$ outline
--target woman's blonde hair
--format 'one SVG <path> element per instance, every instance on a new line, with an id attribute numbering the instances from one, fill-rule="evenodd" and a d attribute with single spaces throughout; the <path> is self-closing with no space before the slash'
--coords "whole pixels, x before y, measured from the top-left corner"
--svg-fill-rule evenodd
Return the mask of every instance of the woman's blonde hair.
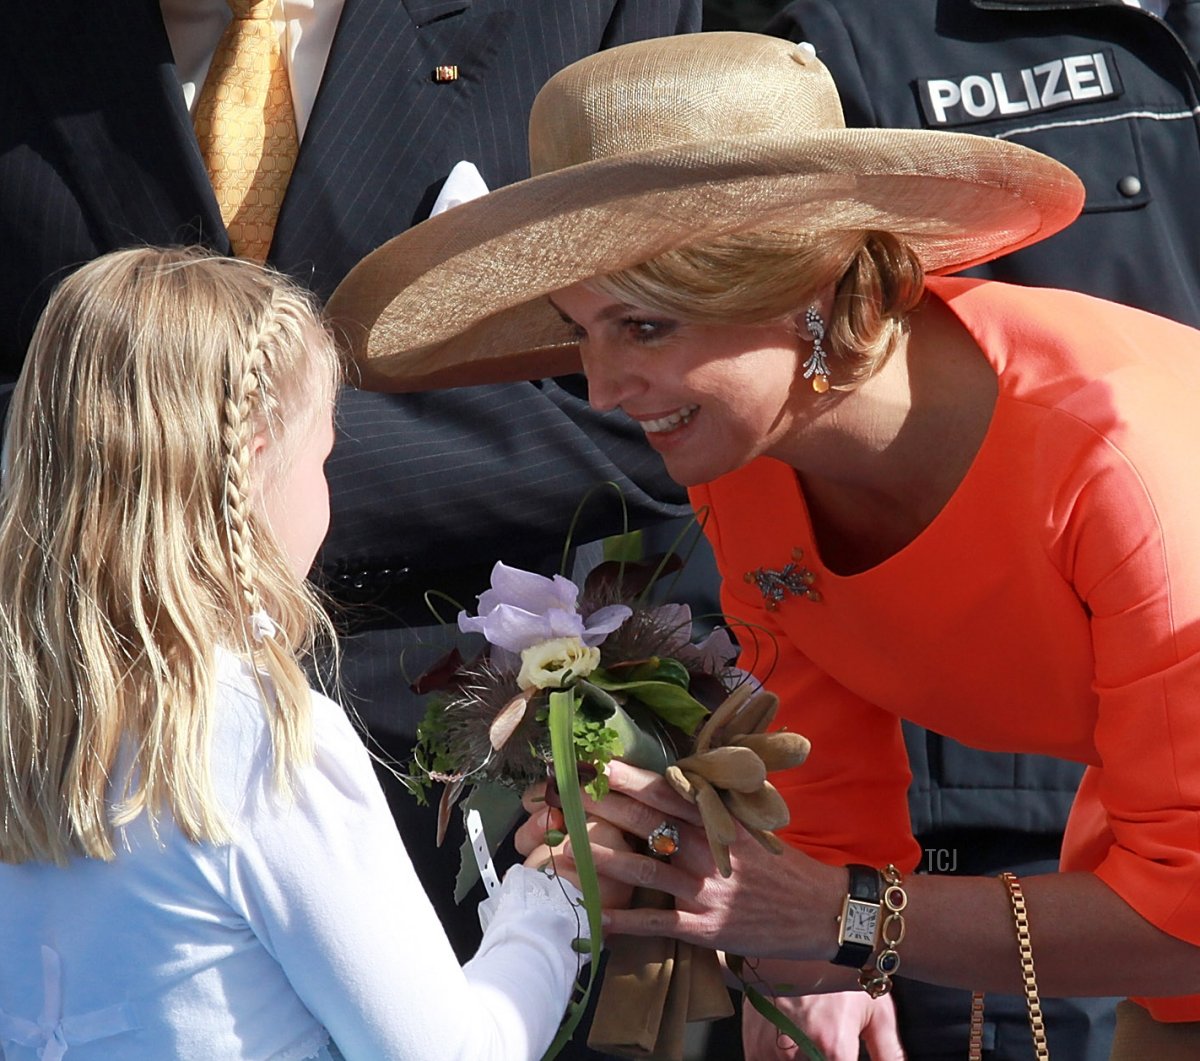
<path id="1" fill-rule="evenodd" d="M 209 762 L 217 646 L 240 652 L 266 673 L 276 781 L 286 793 L 292 766 L 312 757 L 310 695 L 298 658 L 330 631 L 324 611 L 254 509 L 255 490 L 289 452 L 288 444 L 265 447 L 266 469 L 251 459 L 256 434 L 287 442 L 330 409 L 339 377 L 338 356 L 309 296 L 271 269 L 196 250 L 146 248 L 110 253 L 80 269 L 57 288 L 37 327 L 8 418 L 5 471 L 0 496 L 0 783 L 4 805 L 0 860 L 65 860 L 73 854 L 113 858 L 113 827 L 148 812 L 153 823 L 167 810 L 190 840 L 222 840 L 229 834 L 213 791 Z M 133 771 L 114 793 L 109 787 L 122 741 L 133 755 Z M 273 636 L 254 637 L 251 617 L 264 611 L 278 626 Z"/>
<path id="2" fill-rule="evenodd" d="M 733 234 L 701 244 L 673 250 L 631 268 L 590 281 L 589 286 L 614 298 L 699 323 L 770 324 L 794 320 L 831 285 L 835 290 L 833 309 L 827 327 L 827 350 L 837 358 L 831 381 L 837 389 L 849 389 L 881 367 L 907 329 L 907 316 L 919 302 L 924 289 L 924 273 L 917 255 L 895 236 L 884 232 L 824 232 L 819 234 L 767 231 L 751 231 Z"/>

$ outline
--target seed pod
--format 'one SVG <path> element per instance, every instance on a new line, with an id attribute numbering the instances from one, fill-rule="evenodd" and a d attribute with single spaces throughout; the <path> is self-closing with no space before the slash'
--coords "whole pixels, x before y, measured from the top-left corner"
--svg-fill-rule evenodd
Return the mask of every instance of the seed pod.
<path id="1" fill-rule="evenodd" d="M 734 738 L 734 746 L 746 748 L 756 753 L 762 761 L 768 773 L 790 768 L 799 765 L 805 761 L 811 748 L 810 740 L 797 733 L 777 731 L 770 733 L 762 733 L 750 734 Z"/>
<path id="2" fill-rule="evenodd" d="M 735 822 L 716 789 L 702 776 L 688 772 L 684 775 L 693 786 L 696 792 L 696 804 L 701 813 L 706 831 L 719 842 L 727 845 L 733 842 L 737 835 Z"/>
<path id="3" fill-rule="evenodd" d="M 711 853 L 718 871 L 723 878 L 729 878 L 732 873 L 731 857 L 728 845 L 716 841 L 706 833 Z"/>
<path id="4" fill-rule="evenodd" d="M 502 749 L 525 716 L 532 693 L 532 691 L 523 691 L 508 702 L 494 718 L 488 730 L 489 741 L 493 749 L 498 750 Z"/>
<path id="5" fill-rule="evenodd" d="M 771 854 L 781 854 L 786 848 L 784 842 L 773 832 L 755 828 L 748 828 L 748 832 Z"/>
<path id="6" fill-rule="evenodd" d="M 775 694 L 762 690 L 740 711 L 728 728 L 730 738 L 735 734 L 740 735 L 763 732 L 768 727 L 778 711 L 779 701 Z"/>
<path id="7" fill-rule="evenodd" d="M 758 790 L 766 779 L 766 770 L 762 760 L 756 752 L 749 748 L 724 746 L 711 749 L 703 754 L 688 756 L 677 764 L 685 773 L 694 772 L 704 777 L 715 787 L 749 793 Z"/>
<path id="8" fill-rule="evenodd" d="M 722 797 L 731 814 L 750 827 L 771 831 L 786 826 L 791 816 L 786 803 L 774 786 L 765 782 L 758 791 L 750 794 L 729 790 L 722 793 Z"/>
<path id="9" fill-rule="evenodd" d="M 696 792 L 696 804 L 701 814 L 707 840 L 715 863 L 722 877 L 730 877 L 732 870 L 729 846 L 736 834 L 736 825 L 715 789 L 699 775 L 691 774 L 686 776 Z"/>
<path id="10" fill-rule="evenodd" d="M 696 803 L 696 794 L 693 787 L 677 764 L 671 764 L 666 769 L 664 775 L 667 781 L 678 794 L 692 803 Z"/>
<path id="11" fill-rule="evenodd" d="M 753 693 L 752 683 L 747 681 L 737 687 L 710 715 L 696 737 L 695 754 L 701 754 L 709 749 L 714 735 L 731 718 L 737 713 Z"/>

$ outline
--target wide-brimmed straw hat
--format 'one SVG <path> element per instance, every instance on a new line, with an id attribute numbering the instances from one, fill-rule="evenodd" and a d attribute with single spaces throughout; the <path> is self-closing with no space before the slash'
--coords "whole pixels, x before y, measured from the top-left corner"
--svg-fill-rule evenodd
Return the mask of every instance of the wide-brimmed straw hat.
<path id="1" fill-rule="evenodd" d="M 532 177 L 446 211 L 390 240 L 361 261 L 339 286 L 327 307 L 361 369 L 361 387 L 397 391 L 540 377 L 578 370 L 578 351 L 568 329 L 544 296 L 558 289 L 649 260 L 668 250 L 755 228 L 789 232 L 885 230 L 911 244 L 928 272 L 952 272 L 1036 242 L 1067 226 L 1083 206 L 1083 185 L 1069 169 L 1044 155 L 1002 140 L 938 131 L 845 128 L 834 81 L 809 47 L 762 35 L 721 31 L 647 40 L 596 53 L 558 72 L 538 93 L 529 123 Z"/>

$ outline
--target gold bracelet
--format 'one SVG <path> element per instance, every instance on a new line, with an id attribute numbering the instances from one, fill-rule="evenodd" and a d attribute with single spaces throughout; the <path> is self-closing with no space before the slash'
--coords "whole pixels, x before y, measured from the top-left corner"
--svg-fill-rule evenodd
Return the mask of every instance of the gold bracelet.
<path id="1" fill-rule="evenodd" d="M 984 1018 L 984 993 L 976 991 L 972 993 L 969 1029 L 969 1044 L 968 1061 L 982 1061 Z"/>
<path id="2" fill-rule="evenodd" d="M 878 933 L 883 948 L 873 961 L 860 972 L 859 985 L 873 998 L 879 998 L 892 990 L 892 978 L 900 967 L 900 957 L 897 949 L 904 939 L 906 927 L 903 915 L 908 899 L 900 873 L 894 865 L 890 864 L 879 873 L 885 886 L 881 902 L 882 910 L 886 912 Z"/>
<path id="3" fill-rule="evenodd" d="M 1037 1061 L 1048 1061 L 1049 1054 L 1035 973 L 1030 929 L 1025 899 L 1018 877 L 1009 872 L 1002 872 L 999 878 L 1005 883 L 1011 901 L 1019 951 L 1025 998 Z"/>

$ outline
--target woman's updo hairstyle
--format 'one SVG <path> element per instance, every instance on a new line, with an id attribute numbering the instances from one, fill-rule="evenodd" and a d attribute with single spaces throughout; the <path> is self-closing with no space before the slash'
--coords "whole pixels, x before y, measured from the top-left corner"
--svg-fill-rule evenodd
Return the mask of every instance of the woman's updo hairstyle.
<path id="1" fill-rule="evenodd" d="M 762 230 L 731 234 L 703 244 L 675 249 L 631 268 L 590 281 L 588 286 L 613 298 L 682 319 L 705 324 L 765 325 L 801 319 L 804 310 L 832 286 L 836 294 L 827 327 L 827 346 L 833 357 L 831 383 L 834 389 L 850 389 L 879 369 L 906 331 L 908 315 L 919 302 L 924 289 L 924 271 L 917 256 L 904 242 L 888 232 L 824 232 L 820 234 Z M 800 335 L 808 338 L 801 323 Z"/>

